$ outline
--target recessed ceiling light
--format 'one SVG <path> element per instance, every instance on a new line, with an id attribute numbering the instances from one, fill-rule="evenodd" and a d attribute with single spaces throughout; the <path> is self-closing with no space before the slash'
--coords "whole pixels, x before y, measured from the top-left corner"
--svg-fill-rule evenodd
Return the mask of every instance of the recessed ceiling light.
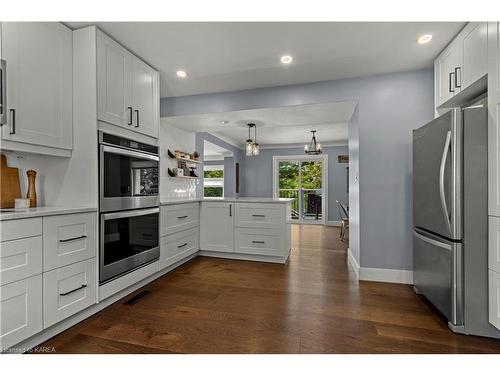
<path id="1" fill-rule="evenodd" d="M 293 57 L 289 55 L 285 55 L 281 57 L 281 62 L 284 64 L 289 64 L 293 61 Z"/>
<path id="2" fill-rule="evenodd" d="M 182 78 L 186 78 L 188 74 L 187 73 L 186 71 L 182 70 L 178 70 L 176 73 L 177 77 Z"/>
<path id="3" fill-rule="evenodd" d="M 425 44 L 431 41 L 432 39 L 432 35 L 430 34 L 425 34 L 419 37 L 418 36 L 417 42 L 420 44 Z"/>
<path id="4" fill-rule="evenodd" d="M 220 123 L 223 124 L 227 124 L 230 122 L 226 120 L 221 120 Z"/>

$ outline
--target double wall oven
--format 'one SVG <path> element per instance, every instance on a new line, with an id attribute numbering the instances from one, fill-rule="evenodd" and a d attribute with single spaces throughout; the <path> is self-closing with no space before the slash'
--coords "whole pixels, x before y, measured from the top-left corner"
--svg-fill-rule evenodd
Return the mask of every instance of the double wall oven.
<path id="1" fill-rule="evenodd" d="M 159 258 L 159 157 L 157 146 L 142 143 L 105 133 L 99 131 L 99 170 L 100 242 L 99 279 L 101 284 L 105 283 L 156 260 Z"/>

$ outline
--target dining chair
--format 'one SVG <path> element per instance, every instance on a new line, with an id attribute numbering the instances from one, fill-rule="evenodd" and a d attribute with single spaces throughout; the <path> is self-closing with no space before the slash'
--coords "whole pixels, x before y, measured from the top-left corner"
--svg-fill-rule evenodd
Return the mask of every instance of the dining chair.
<path id="1" fill-rule="evenodd" d="M 342 241 L 344 240 L 346 231 L 349 229 L 349 219 L 348 210 L 342 203 L 337 200 L 336 201 L 336 202 L 339 208 L 339 212 L 341 220 L 341 229 L 339 237 Z"/>

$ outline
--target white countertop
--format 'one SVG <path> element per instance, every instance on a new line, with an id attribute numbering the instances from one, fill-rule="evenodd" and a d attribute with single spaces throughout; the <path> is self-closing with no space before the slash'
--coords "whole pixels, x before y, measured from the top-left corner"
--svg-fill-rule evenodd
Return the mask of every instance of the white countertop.
<path id="1" fill-rule="evenodd" d="M 96 212 L 98 208 L 82 207 L 52 206 L 43 206 L 40 207 L 21 209 L 10 208 L 6 209 L 0 209 L 0 221 L 7 220 L 21 219 L 28 218 L 36 217 L 57 215 L 77 213 L 90 212 Z"/>
<path id="2" fill-rule="evenodd" d="M 220 202 L 243 203 L 288 203 L 294 200 L 291 198 L 279 198 L 257 197 L 241 197 L 237 198 L 233 197 L 228 197 L 224 198 L 212 198 L 194 199 L 190 199 L 182 200 L 182 199 L 166 201 L 162 201 L 160 205 L 169 205 L 185 203 L 204 202 Z"/>

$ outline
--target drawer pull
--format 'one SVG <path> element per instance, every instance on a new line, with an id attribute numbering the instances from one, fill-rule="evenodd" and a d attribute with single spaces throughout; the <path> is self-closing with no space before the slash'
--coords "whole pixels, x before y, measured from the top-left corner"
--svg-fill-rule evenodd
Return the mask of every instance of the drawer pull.
<path id="1" fill-rule="evenodd" d="M 259 244 L 265 244 L 265 241 L 259 241 L 253 240 L 252 243 Z"/>
<path id="2" fill-rule="evenodd" d="M 261 214 L 254 214 L 251 216 L 256 217 L 264 217 L 267 215 Z"/>
<path id="3" fill-rule="evenodd" d="M 187 246 L 188 244 L 189 243 L 185 243 L 181 245 L 176 246 L 178 247 L 176 248 L 181 248 Z"/>
<path id="4" fill-rule="evenodd" d="M 70 294 L 87 287 L 87 286 L 88 285 L 84 284 L 79 287 L 68 292 L 64 293 L 60 293 L 60 296 L 65 296 Z"/>
<path id="5" fill-rule="evenodd" d="M 75 238 L 64 239 L 60 239 L 59 242 L 63 243 L 77 240 L 82 239 L 88 237 L 85 235 L 81 235 L 83 236 L 73 237 Z"/>
<path id="6" fill-rule="evenodd" d="M 179 216 L 176 218 L 180 219 L 183 219 L 188 217 L 188 215 L 184 215 L 183 216 Z"/>

